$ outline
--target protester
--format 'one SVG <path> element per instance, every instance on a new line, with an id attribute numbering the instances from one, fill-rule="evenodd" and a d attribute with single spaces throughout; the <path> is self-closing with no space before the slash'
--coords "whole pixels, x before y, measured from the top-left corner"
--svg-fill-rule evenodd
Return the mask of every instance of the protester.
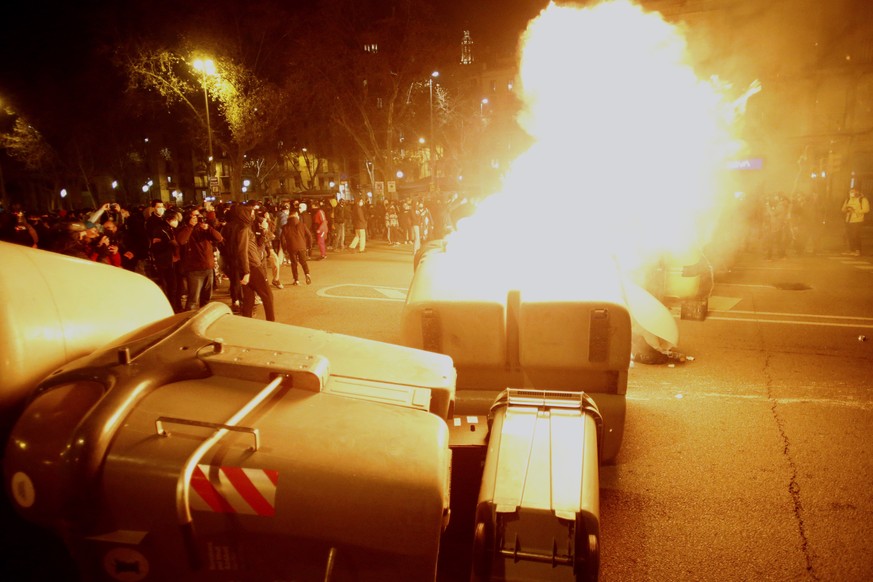
<path id="1" fill-rule="evenodd" d="M 224 234 L 225 266 L 232 273 L 231 280 L 238 279 L 241 286 L 242 296 L 240 314 L 246 317 L 253 317 L 256 294 L 262 300 L 266 321 L 275 321 L 273 298 L 272 291 L 267 281 L 262 262 L 261 252 L 256 241 L 256 235 L 252 228 L 256 211 L 254 206 L 234 204 L 229 210 Z"/>
<path id="2" fill-rule="evenodd" d="M 388 205 L 385 216 L 386 224 L 386 234 L 387 240 L 390 246 L 395 246 L 400 244 L 400 239 L 402 238 L 397 207 L 393 202 Z"/>
<path id="3" fill-rule="evenodd" d="M 181 303 L 182 288 L 177 264 L 180 260 L 179 246 L 176 240 L 175 230 L 181 220 L 181 214 L 174 209 L 165 213 L 162 208 L 160 215 L 164 218 L 150 223 L 149 230 L 150 247 L 149 251 L 151 260 L 157 278 L 157 282 L 167 297 L 174 311 L 178 313 L 183 310 Z"/>
<path id="4" fill-rule="evenodd" d="M 781 192 L 773 195 L 766 201 L 763 218 L 765 226 L 764 231 L 765 258 L 769 260 L 785 258 L 790 231 L 789 226 L 789 201 Z"/>
<path id="5" fill-rule="evenodd" d="M 320 254 L 317 260 L 323 260 L 327 258 L 326 240 L 329 229 L 327 217 L 319 202 L 313 202 L 313 204 L 315 211 L 313 219 L 313 226 L 315 229 L 315 235 Z"/>
<path id="6" fill-rule="evenodd" d="M 61 222 L 57 228 L 57 235 L 54 240 L 51 250 L 58 253 L 77 258 L 87 260 L 92 260 L 90 246 L 85 240 L 85 234 L 86 228 L 84 223 L 77 220 Z"/>
<path id="7" fill-rule="evenodd" d="M 187 296 L 185 310 L 191 310 L 205 305 L 211 300 L 214 287 L 215 255 L 215 245 L 220 244 L 223 240 L 221 233 L 209 224 L 199 210 L 195 209 L 186 213 L 186 217 L 176 233 L 176 240 L 180 248 L 181 262 L 181 270 L 187 281 Z"/>
<path id="8" fill-rule="evenodd" d="M 368 219 L 366 210 L 364 207 L 364 198 L 359 198 L 352 212 L 352 221 L 355 232 L 355 236 L 348 248 L 352 251 L 360 244 L 359 253 L 364 253 L 366 249 Z"/>
<path id="9" fill-rule="evenodd" d="M 35 228 L 29 224 L 25 217 L 25 212 L 16 204 L 9 213 L 0 213 L 0 240 L 31 247 L 38 248 L 39 242 L 39 237 Z"/>
<path id="10" fill-rule="evenodd" d="M 287 224 L 283 229 L 282 235 L 285 242 L 284 243 L 289 252 L 289 257 L 291 264 L 293 279 L 292 285 L 299 286 L 298 271 L 298 262 L 301 264 L 305 277 L 306 283 L 311 285 L 311 278 L 307 260 L 307 248 L 311 247 L 311 242 L 312 236 L 311 232 L 303 223 L 300 218 L 299 214 L 295 212 L 291 215 Z"/>
<path id="11" fill-rule="evenodd" d="M 280 280 L 281 260 L 278 253 L 276 251 L 276 247 L 282 245 L 275 242 L 282 237 L 275 234 L 275 228 L 271 214 L 267 211 L 257 215 L 255 226 L 256 240 L 258 246 L 261 251 L 261 257 L 265 267 L 266 272 L 270 275 L 269 279 L 274 287 L 282 290 L 284 287 Z"/>
<path id="12" fill-rule="evenodd" d="M 307 258 L 311 257 L 311 250 L 315 239 L 315 235 L 313 229 L 312 215 L 310 213 L 308 206 L 305 202 L 301 202 L 298 207 L 297 211 L 301 221 L 303 224 L 310 232 L 313 236 L 309 240 L 309 245 L 307 249 Z"/>
<path id="13" fill-rule="evenodd" d="M 849 192 L 849 196 L 843 204 L 841 210 L 845 214 L 846 232 L 849 247 L 849 251 L 843 254 L 854 256 L 860 256 L 862 253 L 862 229 L 865 218 L 870 209 L 869 201 L 858 189 L 852 188 Z"/>
<path id="14" fill-rule="evenodd" d="M 335 251 L 338 252 L 345 250 L 346 228 L 349 221 L 349 217 L 348 208 L 344 201 L 340 200 L 334 210 L 334 219 L 333 226 L 335 231 L 333 245 Z"/>
<path id="15" fill-rule="evenodd" d="M 282 230 L 290 217 L 290 204 L 286 202 L 282 204 L 280 209 L 275 218 L 274 231 L 275 236 L 273 244 L 274 244 L 274 249 L 278 255 L 281 264 L 288 264 L 287 251 L 283 245 L 283 237 L 281 236 Z"/>

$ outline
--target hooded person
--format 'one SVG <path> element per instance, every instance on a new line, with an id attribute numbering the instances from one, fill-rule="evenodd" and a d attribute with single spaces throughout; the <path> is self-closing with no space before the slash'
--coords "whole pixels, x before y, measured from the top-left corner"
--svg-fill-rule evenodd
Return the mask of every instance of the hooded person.
<path id="1" fill-rule="evenodd" d="M 315 239 L 315 235 L 313 229 L 313 224 L 312 215 L 308 206 L 305 202 L 301 202 L 298 208 L 298 212 L 301 222 L 313 235 L 310 240 L 309 245 L 306 250 L 307 252 L 307 258 L 311 257 L 311 252 Z"/>
<path id="2" fill-rule="evenodd" d="M 266 321 L 275 321 L 273 295 L 265 274 L 260 252 L 252 226 L 254 221 L 255 206 L 233 204 L 227 214 L 227 222 L 221 233 L 224 240 L 222 245 L 225 268 L 231 283 L 232 302 L 240 301 L 240 314 L 246 317 L 253 317 L 256 293 L 263 302 Z M 239 286 L 234 294 L 234 284 Z"/>
<path id="3" fill-rule="evenodd" d="M 296 212 L 291 214 L 287 223 L 283 228 L 282 233 L 283 243 L 288 250 L 291 266 L 293 278 L 292 285 L 299 285 L 298 272 L 298 262 L 302 267 L 307 285 L 311 283 L 311 278 L 307 260 L 307 250 L 312 244 L 312 234 L 309 228 L 305 226 L 300 218 L 299 214 Z"/>

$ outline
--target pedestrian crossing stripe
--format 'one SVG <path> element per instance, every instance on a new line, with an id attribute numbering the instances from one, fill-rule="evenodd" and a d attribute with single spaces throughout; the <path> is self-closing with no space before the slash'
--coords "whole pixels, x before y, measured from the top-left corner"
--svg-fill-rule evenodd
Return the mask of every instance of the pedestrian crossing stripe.
<path id="1" fill-rule="evenodd" d="M 278 480 L 278 470 L 256 469 L 226 466 L 197 465 L 192 475 L 190 484 L 192 492 L 190 504 L 192 510 L 220 513 L 233 513 L 271 517 L 275 515 L 275 499 Z"/>

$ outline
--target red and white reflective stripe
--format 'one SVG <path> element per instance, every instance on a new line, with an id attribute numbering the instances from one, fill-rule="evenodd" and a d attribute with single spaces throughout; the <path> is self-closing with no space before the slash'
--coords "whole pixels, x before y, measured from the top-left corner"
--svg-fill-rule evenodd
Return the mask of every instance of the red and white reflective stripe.
<path id="1" fill-rule="evenodd" d="M 197 465 L 191 479 L 192 494 L 190 498 L 190 509 L 222 513 L 234 513 L 265 516 L 275 516 L 275 497 L 279 471 L 273 470 L 221 466 Z"/>

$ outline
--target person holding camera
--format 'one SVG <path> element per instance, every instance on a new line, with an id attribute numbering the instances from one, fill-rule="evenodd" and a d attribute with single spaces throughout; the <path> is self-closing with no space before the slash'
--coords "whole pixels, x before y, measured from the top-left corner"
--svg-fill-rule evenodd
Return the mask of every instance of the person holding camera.
<path id="1" fill-rule="evenodd" d="M 216 246 L 224 240 L 220 232 L 210 225 L 199 209 L 195 209 L 185 212 L 182 223 L 176 233 L 176 240 L 180 249 L 182 275 L 186 278 L 188 290 L 185 309 L 190 310 L 204 306 L 211 300 L 214 287 L 215 257 Z"/>
<path id="2" fill-rule="evenodd" d="M 98 262 L 103 262 L 118 267 L 122 267 L 122 261 L 125 255 L 132 259 L 132 253 L 123 250 L 123 240 L 120 234 L 116 223 L 111 219 L 105 221 L 102 226 L 102 236 L 99 241 L 98 246 Z"/>

